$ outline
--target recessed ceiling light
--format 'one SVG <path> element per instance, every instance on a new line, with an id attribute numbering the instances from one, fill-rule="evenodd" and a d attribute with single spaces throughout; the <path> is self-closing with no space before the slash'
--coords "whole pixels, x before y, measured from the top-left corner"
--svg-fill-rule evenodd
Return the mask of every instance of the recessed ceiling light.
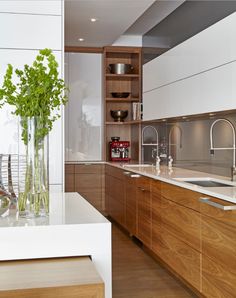
<path id="1" fill-rule="evenodd" d="M 92 22 L 96 22 L 97 20 L 97 18 L 91 18 L 90 21 Z"/>
<path id="2" fill-rule="evenodd" d="M 78 41 L 82 41 L 80 42 L 84 41 L 84 38 L 79 38 Z"/>
<path id="3" fill-rule="evenodd" d="M 163 122 L 167 121 L 165 120 L 167 119 L 162 119 Z"/>
<path id="4" fill-rule="evenodd" d="M 187 117 L 185 116 L 183 116 L 182 119 L 187 119 Z"/>
<path id="5" fill-rule="evenodd" d="M 216 114 L 214 113 L 210 113 L 209 116 L 214 116 Z"/>

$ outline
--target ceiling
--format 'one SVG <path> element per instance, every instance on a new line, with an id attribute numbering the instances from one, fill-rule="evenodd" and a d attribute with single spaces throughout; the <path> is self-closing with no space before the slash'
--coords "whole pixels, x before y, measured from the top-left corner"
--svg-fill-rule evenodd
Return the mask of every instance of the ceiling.
<path id="1" fill-rule="evenodd" d="M 156 1 L 152 0 L 65 0 L 65 46 L 101 47 L 112 44 L 116 40 Z M 91 22 L 90 18 L 96 18 L 97 22 Z M 85 41 L 78 41 L 79 38 L 83 38 Z"/>

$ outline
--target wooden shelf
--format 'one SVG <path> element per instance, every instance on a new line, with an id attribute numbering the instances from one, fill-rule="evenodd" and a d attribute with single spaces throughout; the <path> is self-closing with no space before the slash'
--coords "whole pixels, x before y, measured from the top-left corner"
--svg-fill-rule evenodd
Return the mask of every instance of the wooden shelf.
<path id="1" fill-rule="evenodd" d="M 108 102 L 140 102 L 140 99 L 138 98 L 106 98 L 105 100 Z"/>
<path id="2" fill-rule="evenodd" d="M 139 78 L 139 74 L 113 74 L 107 73 L 106 76 L 108 79 L 111 78 L 122 78 L 126 79 L 131 78 Z"/>
<path id="3" fill-rule="evenodd" d="M 127 125 L 138 124 L 142 123 L 142 120 L 133 120 L 131 121 L 117 122 L 113 121 L 115 122 L 110 121 L 104 123 L 107 125 Z"/>

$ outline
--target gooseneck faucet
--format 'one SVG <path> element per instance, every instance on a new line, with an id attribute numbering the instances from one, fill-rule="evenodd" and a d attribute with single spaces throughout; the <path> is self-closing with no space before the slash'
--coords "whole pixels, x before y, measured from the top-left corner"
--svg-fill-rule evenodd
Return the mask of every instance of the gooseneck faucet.
<path id="1" fill-rule="evenodd" d="M 210 130 L 210 149 L 211 153 L 214 153 L 214 150 L 233 150 L 233 165 L 231 169 L 231 179 L 232 181 L 236 181 L 236 172 L 235 157 L 235 153 L 236 149 L 235 145 L 235 129 L 233 125 L 229 120 L 222 118 L 215 120 L 212 124 Z M 213 140 L 213 129 L 216 123 L 221 122 L 225 122 L 229 125 L 232 130 L 233 138 L 233 146 L 231 147 L 214 147 Z"/>

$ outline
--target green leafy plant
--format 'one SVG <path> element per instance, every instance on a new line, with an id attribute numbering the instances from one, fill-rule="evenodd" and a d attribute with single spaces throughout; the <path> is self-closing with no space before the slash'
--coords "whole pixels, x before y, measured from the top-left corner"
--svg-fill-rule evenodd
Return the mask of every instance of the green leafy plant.
<path id="1" fill-rule="evenodd" d="M 46 208 L 47 214 L 49 210 L 49 202 L 47 181 L 48 179 L 47 170 L 44 165 L 45 156 L 44 139 L 53 128 L 53 124 L 60 116 L 60 111 L 61 105 L 65 105 L 67 101 L 65 93 L 67 89 L 63 80 L 59 77 L 58 66 L 55 57 L 50 49 L 44 49 L 39 52 L 31 66 L 25 64 L 23 70 L 17 69 L 14 70 L 12 65 L 8 64 L 2 87 L 0 90 L 0 107 L 6 104 L 13 106 L 13 114 L 20 117 L 22 132 L 21 136 L 26 147 L 30 142 L 34 149 L 33 158 L 27 147 L 26 154 L 27 166 L 26 164 L 25 185 L 24 192 L 19 194 L 19 210 L 23 212 L 26 208 L 27 200 L 30 201 L 30 207 L 37 216 L 42 205 Z M 32 133 L 31 129 L 32 125 L 34 128 Z"/>
<path id="2" fill-rule="evenodd" d="M 18 79 L 17 83 L 13 84 L 13 66 L 9 63 L 4 79 L 2 89 L 0 89 L 0 105 L 7 104 L 14 106 L 13 114 L 21 117 L 22 125 L 22 139 L 26 145 L 27 143 L 27 124 L 25 118 L 39 117 L 41 123 L 40 127 L 37 131 L 37 137 L 42 138 L 50 132 L 53 126 L 53 122 L 57 120 L 60 116 L 59 111 L 62 104 L 65 105 L 67 101 L 67 98 L 64 91 L 67 89 L 63 80 L 59 78 L 58 65 L 55 58 L 50 49 L 44 49 L 40 51 L 32 65 L 33 66 L 24 65 L 24 70 L 15 69 L 15 73 Z"/>

